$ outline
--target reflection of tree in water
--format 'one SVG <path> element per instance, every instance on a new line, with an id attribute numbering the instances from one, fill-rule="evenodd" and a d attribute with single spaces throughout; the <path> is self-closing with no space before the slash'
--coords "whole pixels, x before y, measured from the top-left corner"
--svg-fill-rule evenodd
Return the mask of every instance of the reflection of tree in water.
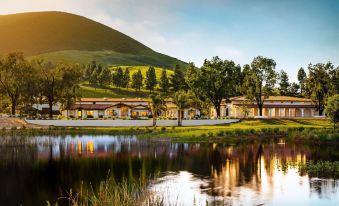
<path id="1" fill-rule="evenodd" d="M 255 143 L 248 145 L 242 145 L 235 147 L 217 147 L 210 155 L 220 154 L 223 158 L 219 157 L 212 157 L 215 159 L 225 159 L 222 163 L 217 166 L 213 165 L 211 171 L 211 180 L 208 186 L 209 190 L 204 190 L 207 194 L 214 196 L 219 196 L 228 197 L 237 195 L 233 192 L 237 192 L 236 188 L 243 186 L 247 187 L 254 191 L 262 192 L 263 189 L 269 193 L 273 191 L 274 173 L 283 165 L 289 162 L 294 162 L 299 163 L 304 162 L 309 159 L 327 157 L 326 151 L 321 154 L 315 152 L 319 152 L 318 148 L 313 149 L 313 147 L 299 145 L 287 144 L 278 145 L 274 143 L 264 144 Z M 265 184 L 263 185 L 263 180 Z"/>
<path id="2" fill-rule="evenodd" d="M 85 187 L 89 187 L 90 182 L 95 189 L 101 180 L 105 180 L 109 171 L 119 181 L 123 176 L 131 179 L 148 178 L 155 174 L 170 171 L 176 172 L 185 170 L 195 175 L 199 178 L 204 178 L 208 183 L 207 189 L 202 191 L 213 196 L 231 196 L 234 192 L 234 188 L 246 185 L 251 185 L 252 189 L 258 191 L 262 189 L 262 178 L 264 174 L 269 180 L 276 168 L 276 164 L 282 164 L 289 161 L 303 161 L 307 159 L 339 159 L 339 155 L 336 149 L 326 149 L 318 147 L 298 146 L 294 145 L 260 144 L 256 143 L 236 146 L 224 146 L 220 144 L 203 143 L 199 144 L 176 144 L 168 142 L 130 141 L 123 141 L 105 145 L 94 145 L 87 147 L 84 141 L 81 147 L 85 150 L 79 153 L 76 149 L 76 145 L 59 143 L 52 146 L 48 145 L 38 149 L 34 146 L 8 147 L 0 147 L 0 180 L 2 184 L 0 191 L 2 203 L 10 203 L 7 205 L 18 205 L 23 202 L 30 202 L 32 206 L 44 204 L 46 199 L 52 200 L 58 197 L 68 195 L 64 193 L 71 188 L 75 190 L 80 187 L 83 181 Z"/>

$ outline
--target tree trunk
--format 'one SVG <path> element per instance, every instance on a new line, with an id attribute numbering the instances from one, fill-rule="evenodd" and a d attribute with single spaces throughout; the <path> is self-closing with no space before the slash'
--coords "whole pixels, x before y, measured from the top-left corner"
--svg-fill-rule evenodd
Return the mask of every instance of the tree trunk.
<path id="1" fill-rule="evenodd" d="M 221 114 L 221 111 L 220 104 L 215 104 L 217 105 L 214 105 L 216 111 L 217 117 L 218 118 L 220 118 Z"/>
<path id="2" fill-rule="evenodd" d="M 319 109 L 319 116 L 322 116 L 323 114 L 324 108 L 323 110 L 320 106 Z"/>
<path id="3" fill-rule="evenodd" d="M 53 105 L 53 102 L 51 101 L 48 102 L 49 106 L 49 118 L 52 118 L 53 116 L 53 107 L 52 109 Z"/>
<path id="4" fill-rule="evenodd" d="M 153 115 L 153 126 L 156 126 L 157 120 L 156 121 L 156 117 L 157 116 Z"/>
<path id="5" fill-rule="evenodd" d="M 14 115 L 15 115 L 16 107 L 16 105 L 13 101 L 11 108 L 11 114 Z"/>
<path id="6" fill-rule="evenodd" d="M 181 110 L 178 110 L 178 126 L 182 126 L 181 119 Z"/>
<path id="7" fill-rule="evenodd" d="M 262 116 L 263 112 L 262 113 L 263 107 L 264 106 L 258 106 L 259 110 L 259 116 Z"/>

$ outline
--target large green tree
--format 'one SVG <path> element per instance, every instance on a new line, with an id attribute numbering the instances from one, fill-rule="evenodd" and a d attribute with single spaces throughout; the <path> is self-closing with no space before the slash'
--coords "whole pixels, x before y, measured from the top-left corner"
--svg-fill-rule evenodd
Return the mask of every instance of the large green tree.
<path id="1" fill-rule="evenodd" d="M 171 74 L 170 79 L 170 83 L 172 91 L 177 92 L 175 91 L 183 90 L 187 90 L 187 85 L 185 81 L 185 75 L 183 71 L 182 70 L 179 65 L 176 65 L 173 74 Z"/>
<path id="2" fill-rule="evenodd" d="M 289 90 L 288 92 L 290 86 L 288 74 L 283 70 L 282 69 L 279 75 L 279 91 L 280 95 L 281 95 L 285 96 L 289 94 Z"/>
<path id="3" fill-rule="evenodd" d="M 172 99 L 174 104 L 176 105 L 177 109 L 178 122 L 178 126 L 182 126 L 182 122 L 184 110 L 189 108 L 190 106 L 191 101 L 190 100 L 190 96 L 187 92 L 183 90 L 178 90 L 180 91 L 175 92 Z"/>
<path id="4" fill-rule="evenodd" d="M 168 93 L 169 87 L 169 81 L 167 75 L 167 71 L 164 69 L 163 68 L 161 75 L 159 83 L 160 90 L 164 93 L 166 93 L 164 94 Z"/>
<path id="5" fill-rule="evenodd" d="M 132 78 L 132 82 L 131 87 L 134 88 L 136 92 L 141 90 L 141 89 L 143 85 L 143 78 L 140 68 L 137 72 L 133 73 Z"/>
<path id="6" fill-rule="evenodd" d="M 102 86 L 109 86 L 109 85 L 111 82 L 111 73 L 108 67 L 104 67 L 98 77 L 98 83 Z"/>
<path id="7" fill-rule="evenodd" d="M 328 97 L 332 95 L 334 92 L 334 86 L 331 81 L 330 71 L 333 70 L 333 64 L 329 62 L 325 64 L 321 63 L 315 64 L 316 65 L 309 64 L 308 68 L 309 72 L 309 75 L 306 81 L 306 85 L 309 92 L 309 95 L 314 102 L 315 102 L 316 108 L 319 113 L 320 117 L 323 113 L 325 107 L 325 103 Z"/>
<path id="8" fill-rule="evenodd" d="M 339 121 L 339 94 L 336 94 L 336 95 L 329 97 L 327 103 L 325 111 L 325 114 L 329 117 L 335 128 Z"/>
<path id="9" fill-rule="evenodd" d="M 301 67 L 298 72 L 297 77 L 299 82 L 300 88 L 300 92 L 301 96 L 304 96 L 305 90 L 304 92 L 305 88 L 305 81 L 307 78 L 307 76 L 305 70 Z"/>
<path id="10" fill-rule="evenodd" d="M 166 110 L 166 103 L 163 97 L 159 94 L 151 94 L 150 97 L 151 102 L 150 103 L 150 110 L 151 108 L 153 122 L 153 126 L 156 126 L 157 122 L 157 119 L 161 113 L 161 112 Z"/>
<path id="11" fill-rule="evenodd" d="M 330 71 L 331 79 L 332 84 L 333 82 L 334 92 L 337 94 L 339 94 L 339 66 L 335 68 Z"/>
<path id="12" fill-rule="evenodd" d="M 262 116 L 262 112 L 264 104 L 265 99 L 269 97 L 272 93 L 274 86 L 276 82 L 276 76 L 275 68 L 276 64 L 274 60 L 269 58 L 261 57 L 263 56 L 259 56 L 254 58 L 250 66 L 248 65 L 244 66 L 247 68 L 247 73 L 245 77 L 243 86 L 243 90 L 249 100 L 254 100 L 258 107 L 259 111 L 259 115 Z"/>
<path id="13" fill-rule="evenodd" d="M 130 70 L 131 69 L 127 68 L 124 70 L 123 77 L 123 86 L 124 88 L 128 88 L 130 81 Z"/>
<path id="14" fill-rule="evenodd" d="M 118 67 L 113 73 L 113 78 L 112 80 L 114 81 L 112 81 L 115 86 L 119 88 L 123 87 L 124 84 L 123 79 L 123 71 L 121 67 Z"/>
<path id="15" fill-rule="evenodd" d="M 291 96 L 297 97 L 299 96 L 299 92 L 300 86 L 296 83 L 294 82 L 289 86 L 288 91 L 288 95 Z"/>
<path id="16" fill-rule="evenodd" d="M 222 60 L 218 57 L 213 57 L 212 60 L 205 60 L 203 66 L 199 69 L 195 68 L 194 66 L 190 66 L 187 72 L 186 78 L 189 86 L 191 90 L 195 93 L 197 97 L 201 99 L 205 99 L 212 103 L 216 111 L 218 118 L 221 114 L 221 103 L 223 99 L 228 99 L 236 94 L 238 82 L 236 82 L 240 80 L 234 76 L 238 75 L 238 71 L 241 70 L 240 66 L 235 64 L 234 61 Z"/>
<path id="17" fill-rule="evenodd" d="M 22 53 L 10 53 L 4 58 L 0 60 L 0 86 L 1 90 L 9 99 L 11 103 L 11 114 L 15 116 L 16 108 L 20 102 L 23 96 L 24 92 L 35 88 L 29 88 L 31 85 L 27 84 L 32 77 L 31 75 L 36 73 L 33 70 L 33 69 Z"/>
<path id="18" fill-rule="evenodd" d="M 66 63 L 52 64 L 54 63 L 40 61 L 37 66 L 40 75 L 38 80 L 40 84 L 40 94 L 43 100 L 47 102 L 49 106 L 49 117 L 52 118 L 53 114 L 53 110 L 52 108 L 56 103 L 61 102 L 66 102 L 71 100 L 69 99 L 75 99 L 75 90 L 80 82 L 81 78 L 83 75 L 81 70 L 78 65 L 64 64 Z"/>
<path id="19" fill-rule="evenodd" d="M 150 66 L 148 70 L 146 72 L 145 86 L 149 91 L 153 91 L 156 85 L 157 85 L 157 81 L 156 77 L 155 68 L 152 66 Z"/>

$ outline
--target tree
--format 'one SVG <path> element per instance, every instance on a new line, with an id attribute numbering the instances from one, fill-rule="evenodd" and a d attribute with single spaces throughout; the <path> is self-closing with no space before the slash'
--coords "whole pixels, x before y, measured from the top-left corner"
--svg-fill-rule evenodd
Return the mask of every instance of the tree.
<path id="1" fill-rule="evenodd" d="M 150 90 L 148 91 L 153 91 L 155 87 L 157 84 L 157 82 L 156 75 L 154 67 L 151 66 L 146 72 L 146 76 L 145 83 L 146 89 Z"/>
<path id="2" fill-rule="evenodd" d="M 242 102 L 240 106 L 241 113 L 242 112 L 244 115 L 245 120 L 249 115 L 250 113 L 250 108 L 247 106 L 253 103 L 252 101 L 246 100 Z"/>
<path id="3" fill-rule="evenodd" d="M 331 79 L 332 79 L 331 82 L 333 83 L 334 91 L 337 94 L 339 94 L 339 65 L 337 68 L 333 69 L 330 71 Z"/>
<path id="4" fill-rule="evenodd" d="M 330 119 L 333 124 L 334 128 L 336 128 L 336 126 L 339 121 L 339 94 L 337 94 L 333 96 L 328 98 L 327 104 L 326 106 L 325 113 Z"/>
<path id="5" fill-rule="evenodd" d="M 97 69 L 94 69 L 89 79 L 89 83 L 95 87 L 95 91 L 96 90 L 96 86 L 98 83 L 98 81 L 100 73 L 99 74 Z"/>
<path id="6" fill-rule="evenodd" d="M 90 81 L 92 74 L 96 68 L 97 67 L 96 62 L 97 61 L 93 61 L 89 64 L 88 64 L 85 70 L 84 75 L 85 80 Z"/>
<path id="7" fill-rule="evenodd" d="M 121 88 L 119 87 L 123 87 L 124 82 L 123 81 L 123 71 L 121 67 L 118 67 L 116 71 L 113 74 L 113 83 L 116 87 Z"/>
<path id="8" fill-rule="evenodd" d="M 185 91 L 182 90 L 175 92 L 173 96 L 173 103 L 176 105 L 178 114 L 178 126 L 182 126 L 182 123 L 183 113 L 185 109 L 189 108 L 190 104 L 190 97 L 188 93 Z"/>
<path id="9" fill-rule="evenodd" d="M 179 65 L 176 65 L 174 71 L 174 72 L 170 77 L 170 82 L 172 90 L 173 91 L 175 92 L 181 90 L 187 90 L 187 85 L 185 81 L 185 76 Z"/>
<path id="10" fill-rule="evenodd" d="M 128 88 L 128 87 L 130 80 L 130 69 L 128 68 L 126 68 L 123 75 L 123 86 L 124 88 Z"/>
<path id="11" fill-rule="evenodd" d="M 166 94 L 167 92 L 168 94 L 169 86 L 169 81 L 167 75 L 167 71 L 164 69 L 163 68 L 161 75 L 159 84 L 160 88 L 161 91 Z"/>
<path id="12" fill-rule="evenodd" d="M 296 83 L 294 82 L 289 86 L 288 91 L 288 95 L 291 96 L 297 97 L 299 96 L 299 92 L 300 86 Z"/>
<path id="13" fill-rule="evenodd" d="M 238 71 L 240 66 L 236 64 L 232 61 L 225 60 L 223 61 L 217 57 L 213 57 L 211 61 L 205 60 L 203 65 L 200 69 L 196 69 L 192 64 L 188 69 L 186 76 L 187 82 L 191 90 L 196 94 L 198 98 L 202 99 L 206 99 L 213 104 L 216 111 L 218 117 L 220 117 L 220 106 L 223 99 L 228 99 L 236 93 L 236 86 L 238 79 L 235 79 L 233 75 Z"/>
<path id="14" fill-rule="evenodd" d="M 99 75 L 98 79 L 98 83 L 102 86 L 106 85 L 104 86 L 106 86 L 110 84 L 111 80 L 111 73 L 108 67 L 104 67 Z"/>
<path id="15" fill-rule="evenodd" d="M 289 90 L 288 92 L 290 86 L 288 74 L 284 71 L 282 69 L 279 75 L 279 91 L 280 95 L 281 95 L 285 96 L 289 94 Z"/>
<path id="16" fill-rule="evenodd" d="M 260 56 L 253 58 L 251 66 L 247 65 L 245 66 L 248 70 L 244 80 L 243 88 L 246 94 L 247 99 L 251 100 L 255 100 L 259 109 L 259 115 L 262 116 L 262 112 L 264 104 L 265 99 L 271 94 L 273 89 L 276 82 L 276 76 L 275 68 L 276 64 L 274 60 Z"/>
<path id="17" fill-rule="evenodd" d="M 333 68 L 333 64 L 329 62 L 325 64 L 319 63 L 315 65 L 309 64 L 308 68 L 309 72 L 309 76 L 306 81 L 307 90 L 311 93 L 309 94 L 311 98 L 315 103 L 317 111 L 318 111 L 320 116 L 323 115 L 326 100 L 334 91 L 334 87 L 331 81 L 331 78 L 329 73 Z"/>
<path id="18" fill-rule="evenodd" d="M 166 110 L 166 104 L 164 98 L 159 94 L 151 94 L 150 96 L 151 102 L 150 106 L 152 114 L 153 122 L 153 126 L 156 126 L 157 119 L 159 115 L 161 112 L 162 111 Z"/>
<path id="19" fill-rule="evenodd" d="M 306 74 L 305 70 L 301 67 L 298 72 L 298 73 L 297 77 L 300 85 L 300 92 L 301 96 L 303 96 L 305 91 L 304 92 L 305 88 L 305 81 L 307 77 Z"/>
<path id="20" fill-rule="evenodd" d="M 75 94 L 75 90 L 77 86 L 80 81 L 82 74 L 81 70 L 80 70 L 78 65 L 73 65 L 61 63 L 59 64 L 53 64 L 49 62 L 45 63 L 43 61 L 39 61 L 37 67 L 39 71 L 40 92 L 42 99 L 46 100 L 49 106 L 49 117 L 52 118 L 53 114 L 53 110 L 52 108 L 56 103 L 60 101 L 64 102 L 68 101 L 72 93 Z"/>
<path id="21" fill-rule="evenodd" d="M 137 72 L 133 73 L 132 78 L 132 82 L 131 87 L 135 89 L 136 93 L 138 91 L 140 91 L 140 90 L 143 85 L 143 78 L 140 68 Z"/>
<path id="22" fill-rule="evenodd" d="M 27 84 L 27 80 L 29 80 L 31 75 L 35 73 L 29 63 L 25 59 L 23 53 L 9 53 L 4 59 L 0 60 L 0 88 L 10 100 L 11 104 L 11 114 L 15 116 L 16 109 L 21 99 L 24 92 L 28 90 L 30 85 Z"/>

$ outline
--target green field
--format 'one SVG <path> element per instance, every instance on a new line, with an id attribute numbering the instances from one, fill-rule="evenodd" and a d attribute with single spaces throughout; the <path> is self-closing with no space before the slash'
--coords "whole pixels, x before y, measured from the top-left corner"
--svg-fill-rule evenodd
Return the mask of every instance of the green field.
<path id="1" fill-rule="evenodd" d="M 308 128 L 332 128 L 332 126 L 327 119 L 275 119 L 257 120 L 253 119 L 251 120 L 243 120 L 239 122 L 226 125 L 204 126 L 181 127 L 177 127 L 173 130 L 170 128 L 166 128 L 169 130 L 169 134 L 163 133 L 165 134 L 159 134 L 159 137 L 165 137 L 169 136 L 173 138 L 184 139 L 194 137 L 199 137 L 204 134 L 207 136 L 211 135 L 215 136 L 222 131 L 228 131 L 233 132 L 237 130 L 247 130 L 251 129 L 258 130 L 270 128 L 271 129 L 278 128 L 281 130 L 286 130 L 289 128 L 297 128 L 301 127 Z"/>
<path id="2" fill-rule="evenodd" d="M 120 66 L 124 71 L 127 68 L 131 69 L 130 70 L 130 75 L 131 75 L 136 72 L 140 69 L 142 74 L 144 78 L 146 77 L 146 73 L 149 68 L 149 66 Z M 157 80 L 160 80 L 161 75 L 162 71 L 163 68 L 159 67 L 154 67 L 155 69 Z M 168 79 L 174 73 L 171 69 L 166 69 Z M 115 69 L 119 66 L 114 66 L 110 68 L 113 70 Z"/>
<path id="3" fill-rule="evenodd" d="M 57 62 L 78 63 L 85 65 L 93 61 L 105 66 L 120 66 L 125 65 L 138 66 L 142 65 L 148 68 L 148 65 L 169 69 L 173 69 L 176 64 L 179 64 L 181 68 L 186 69 L 186 63 L 176 59 L 159 53 L 147 51 L 140 52 L 139 54 L 134 54 L 122 53 L 108 50 L 102 51 L 92 51 L 70 50 L 63 51 L 59 51 L 46 53 L 30 57 L 31 59 L 36 57 L 45 59 L 49 61 L 59 63 Z"/>
<path id="4" fill-rule="evenodd" d="M 111 86 L 94 86 L 89 84 L 85 82 L 85 83 L 80 84 L 80 91 L 81 97 L 96 98 L 105 98 L 103 97 L 110 98 L 124 98 L 122 97 L 128 98 L 126 97 L 132 98 L 136 97 L 137 98 L 147 98 L 149 95 L 149 91 L 143 89 L 139 91 L 136 93 L 134 89 L 130 88 L 126 89 L 127 88 L 118 88 Z"/>

